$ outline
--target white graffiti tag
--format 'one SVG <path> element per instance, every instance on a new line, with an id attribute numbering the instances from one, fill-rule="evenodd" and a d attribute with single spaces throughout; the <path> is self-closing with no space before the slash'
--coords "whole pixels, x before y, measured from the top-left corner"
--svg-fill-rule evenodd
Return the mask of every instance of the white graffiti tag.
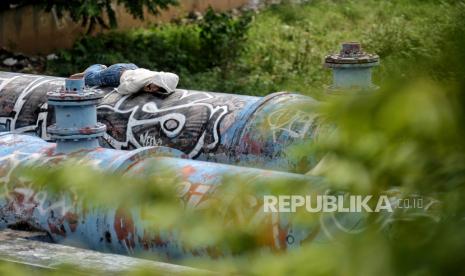
<path id="1" fill-rule="evenodd" d="M 181 93 L 180 97 L 176 100 L 175 104 L 168 105 L 161 107 L 154 101 L 146 102 L 142 104 L 132 106 L 128 108 L 124 108 L 130 95 L 123 96 L 113 105 L 103 104 L 98 107 L 99 110 L 107 110 L 110 112 L 123 115 L 127 118 L 125 129 L 125 141 L 120 141 L 107 132 L 103 137 L 113 148 L 120 149 L 126 149 L 130 144 L 137 147 L 160 145 L 164 144 L 160 134 L 169 139 L 177 138 L 184 131 L 190 131 L 187 129 L 188 120 L 192 120 L 198 110 L 205 111 L 207 117 L 198 119 L 199 123 L 204 126 L 198 128 L 203 130 L 198 137 L 191 137 L 196 140 L 192 148 L 186 149 L 186 154 L 191 158 L 197 156 L 202 149 L 213 149 L 220 143 L 219 124 L 222 119 L 228 112 L 228 107 L 224 105 L 215 106 L 207 101 L 215 97 L 209 93 L 203 92 L 193 92 L 185 90 L 178 90 L 177 93 Z M 147 129 L 147 126 L 157 126 L 161 132 L 149 131 L 138 132 L 134 129 Z M 207 143 L 205 140 L 206 135 L 213 137 Z M 184 112 L 191 112 L 189 117 L 184 114 Z M 117 92 L 111 92 L 107 97 L 113 93 Z"/>
<path id="2" fill-rule="evenodd" d="M 297 111 L 289 109 L 280 109 L 269 114 L 267 121 L 273 136 L 273 142 L 278 142 L 278 138 L 279 134 L 283 132 L 292 138 L 304 138 L 309 129 L 310 129 L 316 115 L 311 114 L 298 110 Z"/>

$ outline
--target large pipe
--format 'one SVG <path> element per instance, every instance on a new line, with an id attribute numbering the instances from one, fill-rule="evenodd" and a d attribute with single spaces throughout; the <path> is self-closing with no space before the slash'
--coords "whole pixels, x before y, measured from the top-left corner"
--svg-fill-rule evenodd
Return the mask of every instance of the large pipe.
<path id="1" fill-rule="evenodd" d="M 300 160 L 290 157 L 286 148 L 291 145 L 313 140 L 318 131 L 317 117 L 314 112 L 316 101 L 311 98 L 296 94 L 284 93 L 274 93 L 262 98 L 249 96 L 177 89 L 175 93 L 165 98 L 150 93 L 139 93 L 131 95 L 121 95 L 112 88 L 103 88 L 104 97 L 98 108 L 98 121 L 106 125 L 108 129 L 100 143 L 105 147 L 119 149 L 132 149 L 147 146 L 166 146 L 180 150 L 189 157 L 200 160 L 243 165 L 286 171 L 307 171 L 317 162 L 310 156 Z M 0 131 L 11 131 L 17 133 L 31 133 L 50 141 L 46 128 L 53 123 L 52 109 L 47 104 L 46 93 L 60 89 L 64 84 L 64 78 L 45 76 L 0 72 Z"/>
<path id="2" fill-rule="evenodd" d="M 277 181 L 298 182 L 308 186 L 315 191 L 320 191 L 323 187 L 318 178 L 295 174 L 232 166 L 179 158 L 183 154 L 176 150 L 163 147 L 142 148 L 132 151 L 124 151 L 102 148 L 83 150 L 68 154 L 57 153 L 55 143 L 48 143 L 38 137 L 19 134 L 2 133 L 0 137 L 0 183 L 3 187 L 4 194 L 0 198 L 0 228 L 21 224 L 25 224 L 49 233 L 55 242 L 82 246 L 96 250 L 127 254 L 138 253 L 152 253 L 169 258 L 203 255 L 216 255 L 219 251 L 206 247 L 188 249 L 176 236 L 176 232 L 156 231 L 148 225 L 154 223 L 144 218 L 140 207 L 128 209 L 123 202 L 117 202 L 110 208 L 88 203 L 84 205 L 82 196 L 64 192 L 58 194 L 22 185 L 14 176 L 14 171 L 22 165 L 50 167 L 70 159 L 90 162 L 93 166 L 109 172 L 118 171 L 127 175 L 143 177 L 149 179 L 160 172 L 156 169 L 170 168 L 181 181 L 180 196 L 188 207 L 195 207 L 205 202 L 216 188 L 223 183 L 225 175 L 238 175 L 259 181 Z M 302 242 L 315 239 L 324 234 L 319 228 L 296 231 L 286 220 L 280 220 L 280 214 L 263 213 L 261 205 L 253 206 L 257 213 L 254 218 L 261 225 L 266 225 L 263 235 L 263 246 L 281 250 L 291 247 L 299 246 Z"/>

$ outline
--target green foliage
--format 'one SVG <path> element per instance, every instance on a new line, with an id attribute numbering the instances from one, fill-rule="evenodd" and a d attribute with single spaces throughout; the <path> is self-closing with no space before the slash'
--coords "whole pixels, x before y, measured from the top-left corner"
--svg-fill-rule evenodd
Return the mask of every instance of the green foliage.
<path id="1" fill-rule="evenodd" d="M 230 13 L 216 13 L 210 8 L 206 13 L 203 19 L 193 24 L 180 25 L 176 24 L 169 24 L 148 29 L 141 29 L 129 32 L 112 32 L 94 37 L 87 36 L 76 42 L 72 49 L 61 51 L 59 55 L 60 59 L 49 62 L 47 70 L 50 74 L 67 75 L 81 71 L 93 63 L 111 64 L 121 62 L 133 62 L 139 66 L 155 70 L 176 72 L 182 75 L 181 84 L 190 84 L 188 75 L 212 70 L 213 71 L 226 72 L 233 62 L 242 52 L 246 34 L 253 16 L 248 12 L 239 17 L 235 16 Z"/>
<path id="2" fill-rule="evenodd" d="M 419 62 L 426 66 L 440 53 L 444 40 L 444 34 L 459 21 L 459 11 L 460 1 L 453 3 L 441 1 L 344 1 L 314 1 L 301 5 L 286 4 L 274 6 L 257 16 L 249 32 L 249 38 L 244 53 L 236 63 L 237 65 L 229 75 L 229 79 L 233 79 L 241 82 L 241 87 L 234 88 L 247 94 L 267 94 L 274 91 L 288 90 L 301 92 L 319 98 L 323 96 L 321 88 L 330 83 L 330 75 L 322 66 L 324 56 L 329 53 L 338 51 L 340 43 L 344 41 L 360 41 L 366 51 L 378 53 L 382 57 L 381 67 L 376 76 L 378 82 L 397 72 L 403 72 L 408 79 L 409 72 L 417 72 Z M 229 87 L 220 87 L 232 91 Z"/>
<path id="3" fill-rule="evenodd" d="M 195 26 L 184 27 L 173 25 L 166 25 L 161 27 L 152 29 L 134 31 L 129 33 L 113 32 L 97 37 L 85 37 L 77 42 L 71 50 L 61 51 L 59 60 L 53 61 L 48 64 L 48 70 L 61 75 L 67 75 L 84 70 L 88 66 L 95 63 L 110 64 L 122 62 L 136 62 L 139 66 L 158 70 L 171 71 L 177 71 L 198 69 L 204 67 L 203 62 L 199 63 L 198 55 L 192 54 L 200 51 L 199 29 Z"/>
<path id="4" fill-rule="evenodd" d="M 236 18 L 227 13 L 217 13 L 210 7 L 205 14 L 203 20 L 199 23 L 201 47 L 203 50 L 202 57 L 209 62 L 207 63 L 207 67 L 211 68 L 217 66 L 221 67 L 223 70 L 227 70 L 226 65 L 237 58 L 241 54 L 242 46 L 246 39 L 246 33 L 252 18 L 250 13 L 247 12 L 242 14 L 240 18 Z"/>
<path id="5" fill-rule="evenodd" d="M 220 91 L 253 95 L 263 95 L 277 91 L 297 91 L 318 98 L 323 98 L 322 88 L 331 82 L 330 75 L 322 66 L 323 57 L 328 53 L 337 51 L 341 42 L 357 40 L 362 42 L 366 51 L 378 53 L 383 59 L 375 77 L 378 83 L 395 73 L 401 72 L 405 80 L 419 69 L 429 70 L 428 74 L 434 78 L 450 78 L 446 63 L 436 60 L 446 41 L 444 37 L 464 15 L 460 12 L 463 1 L 381 1 L 367 0 L 361 1 L 314 1 L 299 5 L 289 3 L 271 6 L 258 14 L 253 21 L 250 13 L 235 15 L 223 13 L 217 14 L 210 10 L 205 15 L 203 20 L 185 24 L 170 24 L 148 29 L 123 32 L 113 32 L 93 37 L 85 37 L 76 43 L 72 50 L 61 51 L 60 59 L 49 63 L 47 73 L 65 76 L 82 70 L 92 63 L 134 62 L 140 66 L 155 70 L 175 71 L 181 78 L 180 85 L 185 88 Z M 438 67 L 428 66 L 434 61 Z"/>
<path id="6" fill-rule="evenodd" d="M 130 14 L 135 18 L 144 19 L 144 8 L 152 14 L 158 14 L 161 9 L 166 9 L 171 5 L 178 4 L 177 0 L 118 0 L 116 1 L 110 0 L 52 0 L 54 1 L 47 0 L 9 0 L 1 2 L 0 6 L 0 11 L 8 9 L 12 6 L 33 5 L 39 6 L 49 13 L 54 9 L 58 17 L 62 17 L 67 12 L 75 22 L 81 22 L 82 26 L 88 26 L 88 34 L 98 25 L 105 28 L 115 28 L 117 25 L 116 15 L 113 6 L 114 2 L 119 5 L 123 5 Z M 108 25 L 104 18 L 107 17 Z"/>

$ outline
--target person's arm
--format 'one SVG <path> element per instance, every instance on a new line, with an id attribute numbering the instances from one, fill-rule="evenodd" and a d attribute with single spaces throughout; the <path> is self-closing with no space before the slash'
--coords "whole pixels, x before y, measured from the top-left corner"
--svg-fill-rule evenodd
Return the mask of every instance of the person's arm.
<path id="1" fill-rule="evenodd" d="M 134 75 L 133 70 L 128 70 L 124 72 L 123 73 L 120 79 L 120 84 L 117 89 L 117 91 L 121 94 L 131 94 L 137 92 L 138 90 L 135 84 Z"/>

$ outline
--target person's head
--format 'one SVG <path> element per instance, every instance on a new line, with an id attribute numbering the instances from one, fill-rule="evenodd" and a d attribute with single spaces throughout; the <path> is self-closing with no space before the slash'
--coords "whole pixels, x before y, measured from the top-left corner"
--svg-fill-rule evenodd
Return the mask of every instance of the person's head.
<path id="1" fill-rule="evenodd" d="M 161 94 L 168 95 L 174 92 L 177 86 L 179 79 L 179 78 L 176 74 L 164 72 L 157 72 L 153 78 L 143 87 L 143 91 L 151 93 L 157 93 Z"/>
<path id="2" fill-rule="evenodd" d="M 145 92 L 152 93 L 160 92 L 162 93 L 166 93 L 166 90 L 160 87 L 153 83 L 149 83 L 143 87 L 143 91 Z"/>

